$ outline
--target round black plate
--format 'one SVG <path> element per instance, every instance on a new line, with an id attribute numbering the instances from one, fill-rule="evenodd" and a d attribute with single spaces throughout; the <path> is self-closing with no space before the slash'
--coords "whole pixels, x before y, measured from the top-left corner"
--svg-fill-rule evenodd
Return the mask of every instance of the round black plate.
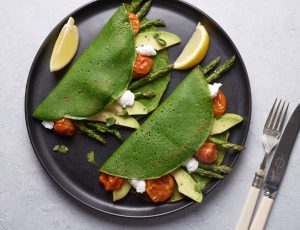
<path id="1" fill-rule="evenodd" d="M 63 70 L 56 73 L 50 73 L 49 68 L 50 56 L 56 39 L 62 26 L 69 16 L 73 16 L 80 31 L 80 43 L 78 52 L 73 62 L 78 58 L 120 5 L 121 1 L 102 0 L 89 3 L 72 13 L 57 25 L 45 40 L 34 59 L 28 79 L 25 100 L 25 113 L 28 132 L 34 150 L 39 160 L 53 180 L 67 193 L 88 206 L 100 211 L 119 216 L 140 218 L 157 216 L 173 212 L 188 206 L 194 202 L 187 198 L 172 204 L 160 204 L 156 205 L 138 198 L 130 194 L 124 199 L 116 203 L 112 203 L 112 194 L 104 191 L 97 181 L 98 175 L 98 168 L 87 162 L 86 153 L 91 150 L 95 151 L 97 161 L 101 166 L 121 143 L 113 137 L 106 136 L 109 144 L 102 145 L 82 135 L 77 135 L 72 138 L 63 138 L 44 128 L 38 120 L 32 118 L 31 114 L 34 110 L 58 83 L 72 63 Z M 190 37 L 199 21 L 206 27 L 210 35 L 211 42 L 208 54 L 203 62 L 205 63 L 220 55 L 223 61 L 230 58 L 233 54 L 237 55 L 237 61 L 233 69 L 219 80 L 224 84 L 222 88 L 227 97 L 228 105 L 228 111 L 234 113 L 242 115 L 245 119 L 243 123 L 237 127 L 231 132 L 230 141 L 241 144 L 245 142 L 250 122 L 251 108 L 251 96 L 249 83 L 246 70 L 238 51 L 226 33 L 209 17 L 201 11 L 183 2 L 174 0 L 166 1 L 154 0 L 150 11 L 147 17 L 151 19 L 158 18 L 165 20 L 167 26 L 160 28 L 179 35 L 182 39 L 181 44 L 169 49 L 170 61 L 173 63 Z M 189 71 L 173 71 L 171 82 L 165 94 L 164 99 L 169 95 Z M 65 155 L 51 150 L 56 144 L 65 144 L 71 150 Z M 233 165 L 239 155 L 235 153 L 227 155 L 225 161 L 226 165 Z M 214 181 L 205 189 L 205 195 L 219 183 Z M 123 128 L 122 133 L 125 138 L 133 131 Z"/>

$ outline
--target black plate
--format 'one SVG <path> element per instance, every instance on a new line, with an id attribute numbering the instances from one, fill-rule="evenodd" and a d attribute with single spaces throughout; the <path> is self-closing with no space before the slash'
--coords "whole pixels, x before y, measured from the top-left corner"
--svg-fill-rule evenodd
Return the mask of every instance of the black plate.
<path id="1" fill-rule="evenodd" d="M 179 210 L 194 203 L 188 198 L 172 204 L 162 204 L 156 205 L 140 199 L 130 194 L 125 199 L 113 204 L 111 193 L 105 192 L 102 187 L 97 181 L 98 175 L 98 169 L 87 162 L 86 153 L 91 150 L 95 150 L 97 162 L 103 164 L 121 143 L 112 137 L 107 136 L 108 144 L 104 146 L 82 135 L 77 135 L 72 138 L 63 138 L 43 128 L 40 121 L 34 119 L 30 116 L 34 110 L 57 84 L 70 65 L 62 71 L 54 74 L 49 71 L 50 58 L 53 46 L 61 28 L 69 16 L 73 16 L 80 31 L 80 45 L 74 62 L 97 34 L 120 5 L 121 1 L 102 0 L 89 3 L 70 14 L 56 26 L 46 39 L 39 50 L 33 62 L 29 75 L 26 89 L 25 104 L 25 113 L 28 132 L 34 150 L 42 165 L 55 182 L 67 193 L 88 206 L 100 211 L 119 216 L 140 218 L 158 216 Z M 237 58 L 237 62 L 232 70 L 219 80 L 224 84 L 222 88 L 227 97 L 228 105 L 228 111 L 241 115 L 245 118 L 244 122 L 233 130 L 229 140 L 235 143 L 244 144 L 250 123 L 251 107 L 251 98 L 250 87 L 246 70 L 238 51 L 228 36 L 217 23 L 201 11 L 186 3 L 174 0 L 164 1 L 154 0 L 151 10 L 148 15 L 148 19 L 163 18 L 168 26 L 160 28 L 176 34 L 182 38 L 182 43 L 168 50 L 172 64 L 180 53 L 199 21 L 206 27 L 210 35 L 211 43 L 208 54 L 203 63 L 206 63 L 217 56 L 221 56 L 223 61 L 235 54 Z M 173 71 L 171 82 L 164 96 L 165 99 L 186 75 L 188 71 Z M 53 145 L 66 144 L 71 151 L 65 155 L 52 151 Z M 228 165 L 233 165 L 237 159 L 238 154 L 228 154 L 224 162 Z M 205 195 L 213 189 L 219 182 L 214 182 L 207 187 L 204 193 Z M 123 128 L 122 132 L 125 137 L 131 134 L 131 130 Z"/>

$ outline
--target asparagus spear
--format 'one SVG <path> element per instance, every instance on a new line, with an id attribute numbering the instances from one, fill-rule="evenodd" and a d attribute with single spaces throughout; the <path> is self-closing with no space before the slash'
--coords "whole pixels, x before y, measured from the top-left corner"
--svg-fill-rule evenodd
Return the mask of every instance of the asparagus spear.
<path id="1" fill-rule="evenodd" d="M 156 96 L 156 93 L 155 93 L 151 91 L 147 92 L 138 92 L 134 93 L 135 97 L 135 99 L 144 98 L 151 98 Z"/>
<path id="2" fill-rule="evenodd" d="M 232 169 L 233 168 L 223 165 L 219 165 L 221 166 L 215 165 L 209 165 L 200 163 L 199 165 L 199 169 L 200 168 L 207 170 L 213 171 L 213 172 L 226 174 L 230 172 Z"/>
<path id="3" fill-rule="evenodd" d="M 136 15 L 140 20 L 147 14 L 150 9 L 152 1 L 153 0 L 150 0 L 148 1 L 144 4 L 140 10 Z"/>
<path id="4" fill-rule="evenodd" d="M 212 171 L 207 170 L 200 168 L 199 168 L 194 172 L 196 173 L 200 174 L 199 175 L 211 178 L 218 179 L 223 179 L 223 175 L 220 174 Z"/>
<path id="5" fill-rule="evenodd" d="M 82 122 L 77 121 L 76 123 L 75 121 L 75 124 L 78 129 L 78 130 L 92 138 L 95 139 L 100 142 L 104 144 L 107 143 L 106 140 L 94 131 L 85 126 Z"/>
<path id="6" fill-rule="evenodd" d="M 129 12 L 135 13 L 137 10 L 137 9 L 141 3 L 143 1 L 141 0 L 133 0 L 131 4 L 128 9 Z"/>
<path id="7" fill-rule="evenodd" d="M 107 127 L 105 124 L 101 123 L 96 123 L 89 122 L 85 123 L 85 125 L 96 130 L 97 131 L 102 133 L 106 133 L 106 132 L 111 134 L 118 138 L 118 139 L 122 140 L 122 138 L 121 134 L 118 130 L 111 128 Z"/>
<path id="8" fill-rule="evenodd" d="M 130 12 L 129 10 L 130 10 L 131 5 L 127 3 L 124 3 L 124 5 L 127 11 Z"/>
<path id="9" fill-rule="evenodd" d="M 216 144 L 220 147 L 224 149 L 231 150 L 241 151 L 245 149 L 245 147 L 235 144 L 230 143 L 225 141 L 220 140 L 214 137 L 209 137 L 208 140 Z"/>
<path id="10" fill-rule="evenodd" d="M 224 176 L 219 173 L 221 173 L 225 174 L 230 172 L 231 170 L 231 168 L 224 165 L 219 166 L 215 165 L 213 166 L 202 164 L 200 164 L 199 167 L 200 170 L 196 171 L 196 173 L 193 173 L 191 174 L 196 183 L 194 189 L 199 192 L 202 192 L 203 190 L 210 180 L 211 179 L 207 179 L 207 177 L 212 178 L 218 179 L 222 179 L 223 177 Z"/>
<path id="11" fill-rule="evenodd" d="M 209 83 L 217 79 L 222 73 L 226 72 L 232 67 L 235 62 L 236 58 L 235 54 L 234 56 L 229 59 L 223 64 L 210 74 L 207 78 L 207 82 Z"/>
<path id="12" fill-rule="evenodd" d="M 154 81 L 154 80 L 164 76 L 173 69 L 173 65 L 167 65 L 167 66 L 160 68 L 156 70 L 144 77 L 134 82 L 129 85 L 128 89 L 133 90 L 131 89 L 135 89 L 141 86 L 150 82 Z"/>
<path id="13" fill-rule="evenodd" d="M 218 57 L 212 61 L 207 65 L 204 67 L 202 71 L 203 71 L 204 75 L 205 75 L 209 72 L 216 66 L 217 66 L 221 59 L 221 57 Z"/>
<path id="14" fill-rule="evenodd" d="M 139 29 L 141 30 L 151 26 L 165 26 L 165 22 L 161 19 L 154 19 L 156 20 L 147 21 L 141 24 L 140 28 Z"/>

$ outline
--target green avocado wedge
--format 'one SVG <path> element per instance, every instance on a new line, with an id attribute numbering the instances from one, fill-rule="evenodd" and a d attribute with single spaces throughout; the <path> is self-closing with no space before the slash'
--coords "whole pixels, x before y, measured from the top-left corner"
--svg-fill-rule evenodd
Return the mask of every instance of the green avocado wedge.
<path id="1" fill-rule="evenodd" d="M 78 59 L 70 68 L 64 77 L 48 96 L 38 107 L 33 114 L 36 119 L 54 121 L 64 117 L 70 117 L 73 119 L 81 119 L 92 116 L 102 110 L 108 104 L 120 97 L 128 86 L 132 76 L 133 67 L 136 55 L 134 39 L 134 34 L 128 17 L 126 8 L 122 5 L 113 15 L 102 30 Z"/>
<path id="2" fill-rule="evenodd" d="M 164 31 L 159 31 L 157 32 L 153 31 L 149 31 L 145 32 L 146 30 L 142 31 L 144 32 L 138 34 L 136 38 L 135 43 L 136 46 L 151 45 L 157 50 L 161 50 L 166 48 L 177 44 L 181 42 L 181 41 L 180 37 L 172 33 Z M 158 37 L 166 42 L 165 46 L 161 46 L 157 41 L 155 38 L 155 36 L 159 36 Z"/>
<path id="3" fill-rule="evenodd" d="M 243 121 L 243 117 L 242 117 L 239 115 L 230 113 L 226 113 L 219 117 L 214 118 L 213 124 L 210 133 L 210 135 L 213 135 L 222 133 L 235 126 L 241 122 Z"/>
<path id="4" fill-rule="evenodd" d="M 213 120 L 213 104 L 207 82 L 203 74 L 197 65 L 191 72 L 178 86 L 173 92 L 151 115 L 138 130 L 133 133 L 112 155 L 99 170 L 111 175 L 118 176 L 123 178 L 143 180 L 148 179 L 158 178 L 173 171 L 179 167 L 196 152 L 199 148 L 206 140 L 209 134 Z"/>

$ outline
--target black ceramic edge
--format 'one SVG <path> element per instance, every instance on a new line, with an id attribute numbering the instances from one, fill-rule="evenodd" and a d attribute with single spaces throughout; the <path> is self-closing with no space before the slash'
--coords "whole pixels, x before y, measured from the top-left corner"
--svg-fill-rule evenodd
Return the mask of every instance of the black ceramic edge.
<path id="1" fill-rule="evenodd" d="M 134 218 L 138 219 L 159 217 L 176 212 L 185 208 L 197 202 L 191 201 L 184 205 L 176 209 L 166 212 L 158 214 L 149 215 L 141 216 L 135 216 L 118 214 L 106 211 L 95 207 L 88 203 L 81 200 L 77 197 L 70 191 L 65 188 L 65 186 L 58 181 L 56 179 L 44 164 L 40 158 L 37 150 L 34 144 L 34 140 L 33 140 L 29 125 L 29 121 L 27 104 L 29 91 L 28 90 L 31 77 L 35 64 L 40 54 L 44 48 L 49 39 L 51 35 L 56 29 L 61 27 L 66 20 L 68 18 L 75 13 L 93 3 L 102 0 L 94 0 L 87 3 L 76 9 L 69 14 L 56 25 L 43 42 L 34 58 L 29 72 L 25 90 L 25 99 L 24 104 L 25 114 L 25 118 L 27 130 L 32 147 L 39 161 L 44 169 L 56 184 L 65 192 L 72 197 L 78 202 L 83 204 L 97 211 L 110 215 L 126 218 Z M 228 40 L 232 46 L 238 58 L 241 63 L 242 68 L 245 73 L 247 85 L 248 92 L 249 108 L 248 106 L 249 114 L 249 118 L 244 137 L 242 141 L 241 146 L 245 144 L 248 134 L 251 118 L 252 106 L 251 91 L 249 79 L 247 71 L 243 60 L 237 48 L 229 36 L 218 23 L 214 20 L 207 14 L 198 8 L 193 5 L 182 0 L 173 0 L 192 8 L 202 14 L 210 20 L 224 35 Z M 218 180 L 211 186 L 209 190 L 205 191 L 204 196 L 205 197 L 218 185 L 224 180 Z M 230 166 L 233 167 L 237 161 L 239 157 L 240 153 L 237 153 Z M 226 175 L 224 179 L 228 176 Z"/>

